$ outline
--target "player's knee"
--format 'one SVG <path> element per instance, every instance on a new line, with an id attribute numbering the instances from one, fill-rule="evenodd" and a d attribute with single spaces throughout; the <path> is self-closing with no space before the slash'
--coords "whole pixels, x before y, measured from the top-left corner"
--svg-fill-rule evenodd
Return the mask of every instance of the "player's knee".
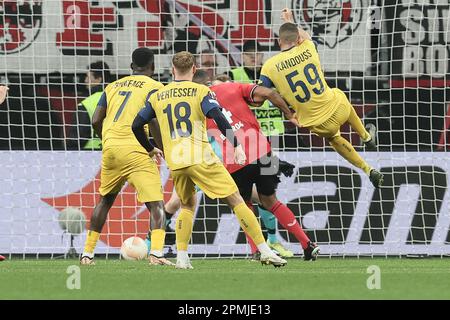
<path id="1" fill-rule="evenodd" d="M 176 212 L 181 206 L 181 202 L 179 198 L 175 198 L 177 199 L 172 199 L 168 202 L 166 203 L 165 208 L 166 211 L 172 213 Z"/>
<path id="2" fill-rule="evenodd" d="M 117 195 L 116 193 L 110 193 L 112 194 L 107 194 L 103 196 L 101 196 L 101 200 L 100 200 L 99 204 L 103 206 L 108 207 L 108 209 L 112 206 Z"/>
<path id="3" fill-rule="evenodd" d="M 244 202 L 244 200 L 240 194 L 239 192 L 235 192 L 227 197 L 222 199 L 226 204 L 232 208 L 236 207 L 239 204 Z"/>
<path id="4" fill-rule="evenodd" d="M 180 200 L 180 204 L 182 209 L 186 209 L 192 211 L 196 210 L 195 209 L 196 203 L 196 196 L 193 196 L 188 199 L 184 201 Z"/>
<path id="5" fill-rule="evenodd" d="M 340 137 L 340 133 L 339 131 L 335 133 L 334 134 L 327 138 L 326 139 L 331 143 L 335 141 L 336 139 Z"/>
<path id="6" fill-rule="evenodd" d="M 261 203 L 259 197 L 258 193 L 256 189 L 256 187 L 254 187 L 252 191 L 251 199 L 252 201 L 257 203 Z"/>
<path id="7" fill-rule="evenodd" d="M 268 195 L 264 195 L 260 194 L 259 196 L 261 205 L 267 210 L 270 210 L 277 202 L 278 201 L 275 195 L 276 194 Z"/>

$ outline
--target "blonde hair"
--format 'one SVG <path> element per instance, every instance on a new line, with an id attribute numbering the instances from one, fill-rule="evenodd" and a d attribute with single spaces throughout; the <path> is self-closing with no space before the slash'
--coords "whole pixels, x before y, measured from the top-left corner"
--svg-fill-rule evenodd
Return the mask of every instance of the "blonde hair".
<path id="1" fill-rule="evenodd" d="M 175 69 L 181 74 L 185 74 L 194 66 L 195 62 L 195 60 L 194 55 L 189 52 L 185 51 L 182 51 L 177 53 L 173 56 L 172 63 Z"/>

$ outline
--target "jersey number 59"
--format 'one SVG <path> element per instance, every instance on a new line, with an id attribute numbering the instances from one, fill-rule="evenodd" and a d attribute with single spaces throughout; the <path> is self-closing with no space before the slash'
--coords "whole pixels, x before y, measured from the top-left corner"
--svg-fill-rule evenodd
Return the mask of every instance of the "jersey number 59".
<path id="1" fill-rule="evenodd" d="M 319 95 L 323 92 L 325 88 L 318 71 L 314 64 L 310 63 L 304 67 L 304 74 L 308 82 L 308 84 L 298 79 L 295 83 L 293 78 L 299 75 L 298 71 L 294 71 L 286 75 L 286 79 L 292 91 L 295 95 L 295 98 L 301 103 L 305 103 L 309 101 L 311 97 L 311 93 L 308 87 L 309 84 L 312 90 L 315 94 Z M 299 86 L 303 92 L 298 92 Z M 319 84 L 319 87 L 316 85 Z"/>

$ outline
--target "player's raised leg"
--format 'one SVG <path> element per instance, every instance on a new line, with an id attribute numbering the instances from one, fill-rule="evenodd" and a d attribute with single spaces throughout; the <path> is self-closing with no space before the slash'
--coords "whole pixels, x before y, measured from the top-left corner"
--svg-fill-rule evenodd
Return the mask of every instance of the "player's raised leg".
<path id="1" fill-rule="evenodd" d="M 348 122 L 353 129 L 357 132 L 364 144 L 367 150 L 376 150 L 377 144 L 377 130 L 374 124 L 368 124 L 364 127 L 362 122 L 354 109 L 351 105 L 351 110 Z M 379 187 L 383 184 L 384 180 L 383 174 L 377 170 L 373 168 L 371 168 L 368 174 L 370 180 L 375 187 Z"/>
<path id="2" fill-rule="evenodd" d="M 370 141 L 375 138 L 371 137 L 370 133 L 366 131 L 361 121 L 357 115 L 353 107 L 348 100 L 344 93 L 340 90 L 335 88 L 334 91 L 338 100 L 339 105 L 335 112 L 325 121 L 320 125 L 309 127 L 309 130 L 321 137 L 326 138 L 335 151 L 352 164 L 361 169 L 368 175 L 373 185 L 377 188 L 381 186 L 383 182 L 383 175 L 367 163 L 354 148 L 351 143 L 341 136 L 340 128 L 344 123 L 349 122 L 351 125 L 364 141 Z"/>
<path id="3" fill-rule="evenodd" d="M 370 146 L 372 146 L 375 141 L 375 136 L 372 137 L 370 133 L 367 131 L 358 115 L 357 114 L 353 106 L 350 106 L 350 114 L 348 118 L 348 122 L 352 128 L 359 135 L 361 139 L 365 144 L 371 142 Z"/>
<path id="4" fill-rule="evenodd" d="M 374 187 L 379 188 L 384 183 L 383 174 L 374 168 L 369 165 L 356 151 L 351 143 L 349 142 L 339 134 L 336 135 L 327 139 L 332 147 L 343 157 L 352 164 L 357 167 L 363 170 L 368 176 Z"/>

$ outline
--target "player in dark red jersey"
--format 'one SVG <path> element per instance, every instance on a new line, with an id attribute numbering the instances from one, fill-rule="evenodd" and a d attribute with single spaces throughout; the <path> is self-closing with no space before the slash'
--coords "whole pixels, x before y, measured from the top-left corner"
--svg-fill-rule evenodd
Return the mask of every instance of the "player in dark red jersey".
<path id="1" fill-rule="evenodd" d="M 260 105 L 267 99 L 275 106 L 281 109 L 287 119 L 298 125 L 294 119 L 295 117 L 282 97 L 273 90 L 253 84 L 247 84 L 227 82 L 218 83 L 209 88 L 216 94 L 218 101 L 223 108 L 222 112 L 230 123 L 235 135 L 243 145 L 247 158 L 244 167 L 235 165 L 233 159 L 233 148 L 222 134 L 213 121 L 207 120 L 208 132 L 222 148 L 223 163 L 234 179 L 244 200 L 251 206 L 251 197 L 253 185 L 256 187 L 261 204 L 275 216 L 283 227 L 295 236 L 303 248 L 305 260 L 315 260 L 320 250 L 316 243 L 311 242 L 292 212 L 287 206 L 279 201 L 276 196 L 276 189 L 279 183 L 277 163 L 274 163 L 271 151 L 271 146 L 262 132 L 258 122 L 247 104 Z"/>

